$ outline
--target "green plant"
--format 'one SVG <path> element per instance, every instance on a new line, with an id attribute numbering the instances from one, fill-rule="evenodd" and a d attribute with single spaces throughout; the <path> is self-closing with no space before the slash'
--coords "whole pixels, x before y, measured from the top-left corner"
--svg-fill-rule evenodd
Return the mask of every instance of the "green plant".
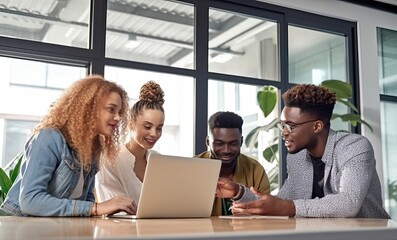
<path id="1" fill-rule="evenodd" d="M 17 177 L 19 173 L 20 167 L 22 160 L 23 156 L 23 152 L 19 152 L 4 169 L 0 168 L 0 204 L 2 203 L 7 195 L 9 190 Z"/>
<path id="2" fill-rule="evenodd" d="M 360 117 L 358 109 L 348 100 L 352 97 L 352 86 L 348 83 L 338 80 L 325 80 L 320 85 L 327 88 L 336 94 L 336 101 L 348 107 L 354 113 L 346 113 L 342 114 L 333 112 L 332 119 L 340 118 L 342 122 L 350 122 L 352 126 L 356 126 L 359 123 L 363 124 L 373 131 L 372 127 Z M 268 145 L 262 153 L 264 159 L 275 166 L 275 167 L 268 172 L 268 176 L 272 191 L 278 187 L 278 151 L 279 135 L 278 131 L 274 135 L 275 137 L 268 142 Z M 264 115 L 265 119 L 273 112 L 277 104 L 278 96 L 277 98 L 278 89 L 273 86 L 264 86 L 257 92 L 257 100 L 260 108 Z M 276 124 L 279 122 L 279 118 L 277 117 L 268 124 L 256 127 L 248 133 L 245 139 L 245 145 L 249 148 L 258 148 L 258 137 L 261 132 L 265 131 L 267 132 L 272 131 L 276 128 Z"/>
<path id="3" fill-rule="evenodd" d="M 391 182 L 388 178 L 388 191 L 389 199 L 394 199 L 397 203 L 397 180 Z"/>

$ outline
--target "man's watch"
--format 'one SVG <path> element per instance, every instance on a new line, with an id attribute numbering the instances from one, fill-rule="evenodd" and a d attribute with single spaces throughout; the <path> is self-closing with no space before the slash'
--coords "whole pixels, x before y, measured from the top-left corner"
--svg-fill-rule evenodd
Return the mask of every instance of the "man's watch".
<path id="1" fill-rule="evenodd" d="M 237 184 L 239 185 L 238 193 L 236 195 L 229 199 L 233 200 L 231 201 L 236 201 L 238 200 L 243 196 L 244 192 L 244 188 L 241 184 Z"/>

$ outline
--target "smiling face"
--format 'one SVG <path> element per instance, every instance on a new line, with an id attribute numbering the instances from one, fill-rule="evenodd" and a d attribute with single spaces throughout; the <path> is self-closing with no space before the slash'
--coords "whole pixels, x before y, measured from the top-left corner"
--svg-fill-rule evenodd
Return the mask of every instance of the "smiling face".
<path id="1" fill-rule="evenodd" d="M 151 149 L 162 135 L 162 130 L 164 123 L 165 118 L 164 114 L 161 110 L 144 108 L 138 116 L 137 115 L 135 122 L 130 123 L 130 128 L 133 140 L 144 149 Z"/>
<path id="2" fill-rule="evenodd" d="M 96 129 L 98 134 L 101 134 L 107 136 L 111 136 L 115 133 L 114 132 L 117 127 L 120 120 L 120 114 L 122 103 L 121 98 L 119 94 L 115 92 L 111 92 L 108 96 L 104 98 L 102 105 L 100 105 L 99 114 L 99 118 L 97 122 Z"/>
<path id="3" fill-rule="evenodd" d="M 242 137 L 240 132 L 238 128 L 214 128 L 210 134 L 207 138 L 206 143 L 210 147 L 211 151 L 212 157 L 218 159 L 222 161 L 223 165 L 226 164 L 226 165 L 233 164 L 237 161 L 237 157 L 238 157 L 240 153 L 240 149 L 242 142 Z"/>
<path id="4" fill-rule="evenodd" d="M 282 137 L 285 142 L 285 145 L 289 153 L 293 154 L 298 152 L 306 148 L 309 152 L 314 152 L 317 147 L 318 137 L 317 133 L 321 132 L 323 127 L 323 123 L 319 120 L 314 119 L 310 114 L 306 113 L 301 113 L 300 108 L 294 107 L 284 107 L 280 117 L 282 124 L 288 124 L 291 128 L 292 132 L 289 132 L 286 126 L 282 131 Z"/>

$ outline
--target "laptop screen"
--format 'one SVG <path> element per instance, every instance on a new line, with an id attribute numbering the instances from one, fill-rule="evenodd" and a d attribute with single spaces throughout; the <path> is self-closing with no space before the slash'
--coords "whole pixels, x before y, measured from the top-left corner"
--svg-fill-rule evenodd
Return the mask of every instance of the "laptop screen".
<path id="1" fill-rule="evenodd" d="M 221 165 L 221 161 L 213 159 L 194 158 L 155 154 L 153 154 L 149 157 L 147 165 L 137 212 L 137 218 L 185 218 L 210 217 L 214 200 L 217 182 L 219 175 Z"/>

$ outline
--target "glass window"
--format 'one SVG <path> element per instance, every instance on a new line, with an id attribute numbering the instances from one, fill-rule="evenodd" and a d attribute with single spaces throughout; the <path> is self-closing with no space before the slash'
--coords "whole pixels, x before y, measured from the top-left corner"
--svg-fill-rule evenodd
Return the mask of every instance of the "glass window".
<path id="1" fill-rule="evenodd" d="M 260 124 L 267 123 L 257 105 L 255 96 L 260 86 L 275 83 L 283 92 L 290 83 L 317 83 L 330 78 L 348 81 L 345 36 L 310 30 L 305 22 L 292 26 L 280 25 L 279 21 L 320 20 L 333 25 L 333 29 L 345 29 L 339 19 L 334 25 L 332 18 L 310 15 L 300 11 L 281 7 L 276 11 L 268 11 L 266 5 L 238 3 L 234 1 L 222 1 L 176 0 L 69 0 L 65 1 L 47 0 L 30 1 L 14 0 L 0 0 L 0 38 L 24 39 L 28 41 L 6 41 L 7 46 L 0 46 L 0 52 L 8 54 L 15 52 L 15 57 L 35 59 L 62 59 L 73 62 L 71 66 L 18 59 L 0 57 L 0 148 L 8 147 L 9 137 L 16 135 L 10 130 L 17 126 L 30 128 L 28 122 L 36 122 L 47 112 L 48 107 L 71 82 L 86 75 L 86 66 L 74 66 L 76 62 L 84 61 L 92 65 L 92 70 L 120 83 L 130 93 L 131 104 L 136 101 L 141 85 L 150 79 L 160 83 L 165 92 L 166 124 L 163 135 L 155 149 L 162 153 L 190 156 L 196 151 L 205 149 L 205 141 L 201 138 L 204 124 L 195 122 L 194 114 L 202 114 L 206 110 L 209 115 L 219 110 L 235 111 L 244 118 L 244 135 Z M 195 36 L 195 30 L 208 34 L 209 49 L 204 52 L 209 58 L 203 60 L 194 48 L 197 39 L 201 41 L 200 36 Z M 259 147 L 269 146 L 268 142 L 277 137 L 276 133 L 265 133 L 259 139 Z M 262 149 L 247 150 L 243 145 L 243 152 L 253 156 L 266 165 L 262 157 Z M 289 78 L 282 79 L 287 82 L 281 83 L 280 73 L 287 73 L 286 59 L 281 59 L 286 51 L 289 47 Z M 287 43 L 277 35 L 288 30 L 289 46 L 279 46 Z M 208 97 L 209 105 L 195 109 L 195 104 Z M 91 11 L 95 11 L 95 16 L 102 16 L 106 10 L 106 24 L 102 25 L 101 18 L 92 18 Z M 208 95 L 196 93 L 196 89 L 209 85 Z M 208 11 L 208 16 L 195 15 L 196 10 Z M 88 47 L 93 40 L 98 51 L 93 52 Z M 198 22 L 208 22 L 208 29 L 202 29 L 205 25 L 194 26 Z M 127 66 L 154 71 L 146 71 L 122 68 Z M 73 53 L 76 47 L 81 50 L 81 55 Z M 98 39 L 90 39 L 90 33 L 95 33 Z M 0 156 L 6 156 L 1 148 Z M 202 70 L 197 73 L 195 66 Z M 296 27 L 302 25 L 308 29 Z M 167 74 L 161 73 L 166 68 Z M 351 36 L 349 31 L 346 38 Z"/>
<path id="2" fill-rule="evenodd" d="M 63 90 L 75 81 L 85 76 L 87 71 L 86 67 L 80 67 L 46 63 L 42 62 L 4 57 L 0 57 L 0 155 L 2 159 L 0 163 L 3 167 L 23 148 L 31 129 L 37 124 L 41 117 L 47 113 L 50 104 L 56 100 Z"/>
<path id="3" fill-rule="evenodd" d="M 186 156 L 194 156 L 194 147 L 194 110 L 192 106 L 194 105 L 194 83 L 193 78 L 176 75 L 137 70 L 115 67 L 107 66 L 105 69 L 105 77 L 109 80 L 114 81 L 123 86 L 129 94 L 131 107 L 138 99 L 141 86 L 148 81 L 152 80 L 160 84 L 165 94 L 165 101 L 164 105 L 165 117 L 165 123 L 162 136 L 153 148 L 163 154 Z"/>
<path id="4" fill-rule="evenodd" d="M 379 28 L 378 31 L 378 36 L 379 60 L 381 68 L 379 75 L 379 80 L 380 90 L 381 94 L 385 94 L 393 96 L 397 96 L 397 31 Z"/>
<path id="5" fill-rule="evenodd" d="M 0 135 L 1 139 L 0 150 L 0 155 L 2 160 L 0 163 L 0 167 L 5 167 L 18 153 L 24 149 L 24 145 L 30 135 L 31 131 L 36 125 L 38 121 L 9 120 L 8 120 L 0 119 Z"/>
<path id="6" fill-rule="evenodd" d="M 194 32 L 194 7 L 190 5 L 169 1 L 159 0 L 133 1 L 112 1 L 108 0 L 106 42 L 106 57 L 136 61 L 192 69 L 194 56 L 193 52 Z"/>
<path id="7" fill-rule="evenodd" d="M 10 80 L 10 85 L 31 86 L 46 88 L 53 88 L 64 89 L 68 87 L 71 83 L 80 78 L 86 73 L 86 69 L 79 67 L 72 67 L 63 65 L 38 62 L 27 60 L 22 59 L 6 58 L 0 57 L 0 62 L 4 64 L 5 67 L 9 67 L 10 74 L 12 77 Z M 25 69 L 22 72 L 21 69 Z"/>
<path id="8" fill-rule="evenodd" d="M 288 40 L 289 62 L 289 82 L 298 84 L 309 83 L 319 85 L 323 80 L 335 79 L 343 81 L 347 81 L 347 61 L 345 37 L 338 35 L 292 26 L 288 26 Z"/>
<path id="9" fill-rule="evenodd" d="M 397 177 L 395 173 L 397 172 L 397 161 L 395 161 L 395 156 L 397 155 L 397 151 L 395 147 L 397 144 L 397 127 L 395 123 L 395 119 L 397 119 L 397 102 L 381 102 L 381 120 L 382 142 L 383 172 L 385 179 L 385 204 L 388 211 L 393 218 L 397 217 Z"/>
<path id="10" fill-rule="evenodd" d="M 10 37 L 30 40 L 76 47 L 85 48 L 89 48 L 89 32 L 90 10 L 90 0 L 54 1 L 8 1 L 0 0 L 0 19 L 1 25 L 0 32 L 0 36 Z"/>
<path id="11" fill-rule="evenodd" d="M 25 115 L 42 116 L 47 113 L 48 107 L 60 94 L 64 88 L 68 87 L 72 82 L 85 76 L 88 70 L 83 67 L 69 66 L 58 64 L 53 64 L 36 61 L 24 60 L 4 57 L 0 57 L 0 113 Z"/>
<path id="12" fill-rule="evenodd" d="M 347 61 L 345 37 L 343 36 L 292 26 L 288 26 L 288 39 L 289 61 L 289 82 L 297 84 L 313 84 L 318 85 L 325 80 L 335 79 L 347 82 Z M 332 120 L 332 128 L 335 130 L 349 130 L 349 126 L 348 122 L 342 122 L 340 118 Z M 348 108 L 344 105 L 338 102 L 335 106 L 334 113 L 344 113 L 348 112 Z"/>
<path id="13" fill-rule="evenodd" d="M 277 25 L 274 21 L 265 20 L 235 13 L 227 12 L 220 10 L 210 9 L 209 14 L 209 23 L 217 22 L 216 27 L 209 29 L 209 71 L 262 79 L 273 80 L 278 80 L 278 48 Z"/>
<path id="14" fill-rule="evenodd" d="M 274 118 L 278 117 L 278 111 L 273 111 L 273 113 L 265 119 L 257 103 L 257 98 L 256 98 L 259 88 L 255 86 L 249 85 L 226 82 L 215 80 L 210 80 L 208 87 L 208 104 L 209 102 L 208 111 L 208 117 L 218 111 L 230 111 L 234 112 L 242 117 L 244 122 L 243 125 L 243 137 L 246 139 L 247 134 L 256 127 L 262 125 L 270 123 Z M 249 148 L 244 144 L 242 145 L 241 152 L 258 160 L 265 168 L 267 173 L 268 173 L 274 168 L 278 166 L 278 161 L 271 163 L 266 160 L 263 156 L 263 151 L 274 143 L 275 139 L 279 134 L 279 130 L 275 128 L 267 132 L 261 132 L 258 139 L 258 148 Z"/>
<path id="15" fill-rule="evenodd" d="M 397 153 L 395 147 L 397 143 L 397 128 L 394 120 L 397 118 L 397 102 L 396 98 L 397 94 L 397 31 L 393 30 L 378 28 L 378 41 L 379 71 L 379 82 L 381 98 L 381 120 L 382 142 L 382 148 L 383 170 L 385 191 L 385 206 L 392 218 L 397 218 L 397 177 L 395 173 L 397 170 L 397 161 L 394 160 Z M 383 100 L 387 97 L 387 101 Z"/>

